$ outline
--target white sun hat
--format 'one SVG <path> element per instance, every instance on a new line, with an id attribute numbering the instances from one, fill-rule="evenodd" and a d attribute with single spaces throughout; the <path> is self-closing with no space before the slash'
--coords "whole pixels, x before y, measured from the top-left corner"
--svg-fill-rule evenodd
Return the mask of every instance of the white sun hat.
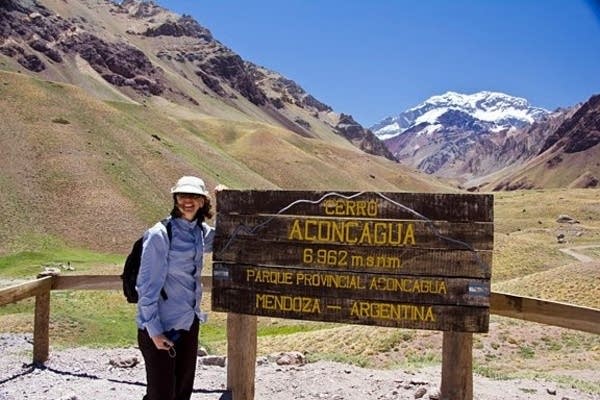
<path id="1" fill-rule="evenodd" d="M 177 181 L 176 185 L 171 188 L 171 193 L 186 193 L 199 194 L 204 196 L 209 197 L 209 193 L 206 189 L 205 184 L 203 180 L 197 177 L 191 176 L 183 176 Z"/>

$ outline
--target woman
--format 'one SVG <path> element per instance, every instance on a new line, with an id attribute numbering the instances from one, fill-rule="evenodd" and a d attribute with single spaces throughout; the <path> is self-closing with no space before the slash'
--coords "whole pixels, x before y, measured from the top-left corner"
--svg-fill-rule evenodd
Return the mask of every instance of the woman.
<path id="1" fill-rule="evenodd" d="M 202 292 L 200 281 L 204 253 L 212 251 L 214 228 L 208 226 L 204 221 L 212 216 L 210 198 L 202 179 L 191 176 L 182 176 L 171 190 L 174 206 L 167 224 L 158 223 L 145 232 L 140 269 L 136 286 L 139 297 L 137 309 L 138 343 L 145 361 L 147 384 L 147 390 L 143 400 L 188 400 L 191 396 L 195 374 L 198 344 L 199 322 L 205 321 L 205 315 L 199 309 Z"/>

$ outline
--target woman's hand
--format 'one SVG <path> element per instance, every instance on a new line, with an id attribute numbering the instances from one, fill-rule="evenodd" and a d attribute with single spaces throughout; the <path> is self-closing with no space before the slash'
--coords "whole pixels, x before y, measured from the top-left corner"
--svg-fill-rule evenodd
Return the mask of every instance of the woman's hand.
<path id="1" fill-rule="evenodd" d="M 225 190 L 229 189 L 226 185 L 222 184 L 217 184 L 219 185 L 215 186 L 214 190 L 213 190 L 215 194 L 223 190 Z"/>
<path id="2" fill-rule="evenodd" d="M 213 194 L 216 199 L 218 192 L 229 189 L 227 186 L 222 184 L 218 184 L 213 190 Z"/>
<path id="3" fill-rule="evenodd" d="M 163 334 L 159 334 L 159 335 L 152 337 L 151 338 L 155 345 L 157 349 L 162 350 L 167 350 L 167 351 L 172 347 L 174 346 L 174 343 L 170 340 Z"/>

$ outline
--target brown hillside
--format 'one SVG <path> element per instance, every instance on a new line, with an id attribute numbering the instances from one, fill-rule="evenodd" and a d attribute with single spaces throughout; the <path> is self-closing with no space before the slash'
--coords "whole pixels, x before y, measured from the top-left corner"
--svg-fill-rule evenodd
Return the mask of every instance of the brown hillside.
<path id="1" fill-rule="evenodd" d="M 452 189 L 416 173 L 399 169 L 398 164 L 381 157 L 371 156 L 346 143 L 307 138 L 285 129 L 265 123 L 234 121 L 197 115 L 173 104 L 163 108 L 159 101 L 141 105 L 126 102 L 106 102 L 91 96 L 88 92 L 67 84 L 40 80 L 16 73 L 0 72 L 0 145 L 4 152 L 0 160 L 0 201 L 4 222 L 12 229 L 0 231 L 1 252 L 16 250 L 21 244 L 51 240 L 64 240 L 67 245 L 124 252 L 143 228 L 167 213 L 170 207 L 169 188 L 180 174 L 197 174 L 203 176 L 211 187 L 220 182 L 232 188 L 277 188 L 330 190 L 436 191 Z"/>
<path id="2" fill-rule="evenodd" d="M 600 95 L 592 97 L 577 110 L 570 118 L 566 119 L 546 141 L 541 150 L 540 154 L 514 170 L 483 186 L 483 190 L 508 190 L 542 188 L 581 188 L 600 187 Z"/>
<path id="3" fill-rule="evenodd" d="M 35 2 L 8 0 L 0 3 L 0 61 L 4 69 L 18 71 L 49 80 L 70 83 L 84 89 L 96 97 L 107 100 L 140 102 L 157 101 L 173 103 L 185 107 L 195 114 L 242 121 L 258 121 L 282 127 L 303 136 L 344 142 L 355 146 L 370 154 L 381 155 L 391 160 L 395 160 L 389 151 L 371 132 L 354 122 L 349 129 L 346 117 L 302 90 L 299 85 L 277 73 L 255 65 L 245 60 L 214 38 L 210 31 L 188 16 L 175 14 L 151 2 L 130 0 L 119 3 L 107 0 L 42 0 Z"/>
<path id="4" fill-rule="evenodd" d="M 218 42 L 208 30 L 189 17 L 177 15 L 150 2 L 130 0 L 118 4 L 107 0 L 42 0 L 35 2 L 10 0 L 0 3 L 0 143 L 4 152 L 0 164 L 0 199 L 2 216 L 11 229 L 0 232 L 0 254 L 65 241 L 65 245 L 124 252 L 140 231 L 170 210 L 169 188 L 181 174 L 201 174 L 211 187 L 218 182 L 233 188 L 274 188 L 336 190 L 428 191 L 453 190 L 448 186 L 400 166 L 374 136 L 347 116 L 318 101 L 294 82 L 273 71 L 252 64 Z"/>
<path id="5" fill-rule="evenodd" d="M 503 282 L 494 285 L 494 290 L 529 297 L 541 298 L 546 300 L 564 302 L 593 308 L 600 309 L 600 298 L 594 295 L 599 289 L 597 284 L 600 280 L 600 261 L 592 261 L 585 263 L 573 263 Z"/>

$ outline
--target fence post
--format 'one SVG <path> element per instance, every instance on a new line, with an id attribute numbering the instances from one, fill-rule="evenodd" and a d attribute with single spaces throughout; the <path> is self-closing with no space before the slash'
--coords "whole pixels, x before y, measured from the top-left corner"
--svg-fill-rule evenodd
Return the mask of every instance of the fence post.
<path id="1" fill-rule="evenodd" d="M 473 400 L 473 385 L 472 354 L 473 334 L 469 333 L 445 331 L 443 332 L 442 361 L 441 400 Z"/>
<path id="2" fill-rule="evenodd" d="M 257 317 L 253 315 L 247 315 L 232 313 L 227 313 L 227 387 L 231 392 L 233 400 L 254 400 L 255 388 L 255 375 L 257 340 Z"/>
<path id="3" fill-rule="evenodd" d="M 42 364 L 48 359 L 49 353 L 49 327 L 50 305 L 50 291 L 47 291 L 36 296 L 35 304 L 33 346 L 33 364 Z"/>

